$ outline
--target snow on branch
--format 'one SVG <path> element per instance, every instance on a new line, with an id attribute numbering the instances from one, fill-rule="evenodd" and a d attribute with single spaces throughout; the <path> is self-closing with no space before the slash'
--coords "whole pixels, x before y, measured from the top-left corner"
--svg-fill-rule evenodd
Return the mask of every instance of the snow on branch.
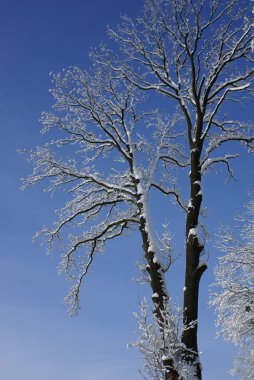
<path id="1" fill-rule="evenodd" d="M 146 299 L 140 304 L 140 309 L 138 313 L 134 313 L 135 318 L 136 317 L 139 329 L 136 334 L 137 336 L 137 341 L 129 345 L 129 347 L 136 347 L 139 351 L 143 360 L 143 365 L 144 371 L 151 379 L 158 380 L 166 379 L 168 373 L 175 374 L 179 380 L 197 379 L 194 368 L 188 365 L 183 359 L 182 353 L 184 348 L 179 336 L 182 323 L 182 309 L 176 306 L 172 311 L 168 304 L 168 306 L 163 313 L 164 317 L 163 322 L 159 324 L 146 300 Z M 146 378 L 142 371 L 143 378 Z M 152 296 L 156 297 L 156 293 Z M 192 326 L 187 327 L 192 329 Z"/>
<path id="2" fill-rule="evenodd" d="M 76 67 L 70 68 L 62 74 L 53 75 L 54 87 L 51 91 L 55 99 L 53 112 L 42 114 L 43 133 L 51 132 L 54 138 L 44 146 L 27 152 L 34 165 L 34 172 L 24 180 L 24 188 L 42 181 L 46 183 L 45 190 L 51 192 L 63 191 L 66 198 L 66 205 L 57 211 L 58 219 L 53 227 L 41 230 L 51 252 L 59 243 L 62 254 L 60 270 L 76 282 L 66 299 L 72 313 L 78 311 L 80 289 L 84 278 L 92 265 L 95 255 L 103 251 L 107 242 L 143 225 L 150 245 L 150 250 L 156 247 L 154 234 L 152 230 L 148 202 L 150 189 L 158 179 L 159 184 L 156 188 L 162 192 L 164 182 L 169 186 L 172 180 L 169 174 L 170 168 L 176 165 L 173 159 L 181 161 L 183 157 L 182 148 L 176 141 L 180 134 L 174 130 L 178 117 L 168 118 L 153 112 L 148 113 L 143 110 L 143 98 L 132 84 L 116 77 L 112 71 L 98 63 L 89 74 Z M 175 188 L 174 194 L 180 200 L 180 196 Z M 158 259 L 158 251 L 152 253 Z M 163 167 L 167 167 L 167 172 L 163 173 Z M 162 157 L 169 159 L 166 164 Z"/>
<path id="3" fill-rule="evenodd" d="M 247 91 L 252 88 L 253 76 L 253 59 L 251 55 L 251 44 L 253 40 L 254 28 L 253 23 L 248 21 L 249 9 L 244 8 L 240 0 L 212 1 L 198 1 L 187 0 L 181 3 L 164 1 L 146 1 L 143 16 L 133 20 L 124 14 L 121 25 L 115 30 L 109 28 L 109 36 L 118 43 L 120 53 L 117 59 L 108 50 L 96 51 L 93 55 L 94 59 L 111 68 L 117 74 L 142 90 L 154 90 L 175 99 L 181 107 L 190 123 L 192 117 L 193 107 L 203 111 L 213 105 L 215 114 L 229 93 L 233 92 L 237 93 Z M 235 71 L 234 66 L 238 61 L 243 63 L 240 70 Z"/>
<path id="4" fill-rule="evenodd" d="M 239 157 L 239 154 L 236 154 L 232 155 L 225 155 L 224 157 L 220 157 L 208 158 L 201 164 L 201 173 L 203 173 L 210 167 L 215 164 L 222 163 L 224 163 L 226 166 L 229 173 L 230 177 L 233 177 L 233 171 L 230 165 L 230 160 L 234 159 Z"/>
<path id="5" fill-rule="evenodd" d="M 253 218 L 254 214 L 254 210 L 253 193 L 251 199 L 244 216 L 239 220 L 235 230 L 226 227 L 221 229 L 218 238 L 218 247 L 224 255 L 220 257 L 215 273 L 216 280 L 213 287 L 211 304 L 216 308 L 218 318 L 217 323 L 220 332 L 226 340 L 234 342 L 238 347 L 240 352 L 236 362 L 235 371 L 239 373 L 242 379 L 247 380 L 253 379 L 254 371 L 252 360 L 254 347 L 253 345 L 254 329 L 254 228 L 254 223 Z"/>

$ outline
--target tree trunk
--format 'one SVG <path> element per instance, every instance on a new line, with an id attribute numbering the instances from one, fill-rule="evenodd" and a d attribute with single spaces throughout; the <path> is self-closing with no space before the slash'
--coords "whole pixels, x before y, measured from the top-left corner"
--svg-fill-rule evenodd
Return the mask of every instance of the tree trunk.
<path id="1" fill-rule="evenodd" d="M 198 238 L 197 230 L 199 219 L 200 209 L 202 201 L 201 184 L 201 172 L 200 161 L 201 147 L 197 147 L 191 150 L 190 194 L 190 200 L 188 208 L 188 212 L 186 222 L 186 268 L 185 277 L 184 300 L 184 325 L 182 335 L 182 342 L 184 345 L 184 360 L 189 364 L 195 366 L 197 378 L 201 380 L 202 376 L 201 371 L 201 366 L 199 360 L 197 337 L 198 325 L 198 307 L 199 287 L 200 279 L 206 268 L 206 264 L 200 265 L 200 256 L 204 248 Z"/>
<path id="2" fill-rule="evenodd" d="M 144 213 L 144 208 L 145 206 L 142 201 L 142 197 L 141 196 L 138 203 L 140 208 L 141 213 L 140 224 L 140 230 L 142 238 L 144 252 L 147 263 L 146 269 L 149 275 L 150 281 L 150 285 L 153 293 L 152 298 L 154 305 L 154 313 L 160 330 L 163 331 L 165 324 L 165 317 L 168 312 L 167 308 L 169 299 L 167 291 L 165 282 L 163 269 L 157 256 L 152 247 L 150 239 L 149 232 L 148 228 L 149 222 L 146 218 L 146 213 Z M 175 367 L 173 359 L 169 358 L 165 360 L 164 359 L 163 363 L 165 370 L 165 376 L 164 380 L 180 380 L 182 379 Z M 169 320 L 168 323 L 172 323 Z"/>

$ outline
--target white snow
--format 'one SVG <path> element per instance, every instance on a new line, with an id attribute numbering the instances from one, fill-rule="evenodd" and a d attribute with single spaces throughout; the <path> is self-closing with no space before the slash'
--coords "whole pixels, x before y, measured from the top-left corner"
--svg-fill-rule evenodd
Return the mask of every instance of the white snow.
<path id="1" fill-rule="evenodd" d="M 213 160 L 212 159 L 209 159 L 205 160 L 206 161 L 202 164 L 201 169 L 202 174 L 208 167 L 209 166 L 212 164 Z"/>
<path id="2" fill-rule="evenodd" d="M 213 164 L 220 163 L 228 163 L 230 159 L 238 158 L 239 156 L 239 154 L 230 154 L 223 156 L 219 157 L 209 158 L 205 159 L 203 163 L 202 164 L 201 169 L 201 173 L 204 173 L 205 170 L 207 170 L 207 168 Z"/>
<path id="3" fill-rule="evenodd" d="M 230 88 L 230 91 L 238 91 L 243 90 L 249 87 L 250 85 L 250 83 L 248 83 L 246 84 L 241 86 Z"/>
<path id="4" fill-rule="evenodd" d="M 189 238 L 191 236 L 197 236 L 197 228 L 193 228 L 189 230 L 189 235 L 188 233 Z"/>
<path id="5" fill-rule="evenodd" d="M 153 262 L 154 263 L 158 263 L 158 259 L 156 255 L 154 255 Z"/>

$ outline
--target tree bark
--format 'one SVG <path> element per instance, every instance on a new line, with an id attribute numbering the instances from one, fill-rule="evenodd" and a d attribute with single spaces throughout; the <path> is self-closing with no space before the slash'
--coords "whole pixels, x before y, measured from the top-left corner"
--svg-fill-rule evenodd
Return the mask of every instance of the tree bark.
<path id="1" fill-rule="evenodd" d="M 197 338 L 198 324 L 198 309 L 199 287 L 200 279 L 206 268 L 206 264 L 200 265 L 200 256 L 204 248 L 203 244 L 199 240 L 197 230 L 199 219 L 200 209 L 202 201 L 201 182 L 201 164 L 200 166 L 201 145 L 196 145 L 191 152 L 190 190 L 190 200 L 188 208 L 188 212 L 186 222 L 186 268 L 185 277 L 184 300 L 184 310 L 183 314 L 184 320 L 184 325 L 182 335 L 182 342 L 184 345 L 184 360 L 188 363 L 196 367 L 196 374 L 198 379 L 202 380 L 201 367 L 199 358 Z"/>
<path id="2" fill-rule="evenodd" d="M 150 281 L 150 285 L 153 293 L 152 300 L 154 304 L 154 313 L 160 330 L 163 330 L 165 326 L 165 315 L 167 315 L 167 308 L 169 296 L 168 295 L 164 278 L 164 273 L 161 264 L 157 258 L 156 253 L 151 248 L 151 244 L 149 234 L 147 228 L 149 221 L 147 221 L 145 215 L 143 215 L 144 205 L 142 201 L 142 196 L 140 196 L 138 202 L 140 209 L 141 218 L 140 219 L 140 226 L 139 228 L 141 233 L 144 253 L 147 263 L 146 270 L 149 275 Z M 180 380 L 182 379 L 175 367 L 173 359 L 167 358 L 169 359 L 164 360 L 163 363 L 165 370 L 165 376 L 164 380 Z"/>

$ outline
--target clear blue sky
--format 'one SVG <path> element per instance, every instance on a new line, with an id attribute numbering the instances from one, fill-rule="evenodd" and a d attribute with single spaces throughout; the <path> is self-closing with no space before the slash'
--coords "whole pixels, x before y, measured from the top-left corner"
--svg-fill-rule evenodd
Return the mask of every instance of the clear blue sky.
<path id="1" fill-rule="evenodd" d="M 26 176 L 31 169 L 23 156 L 16 155 L 17 148 L 32 147 L 43 143 L 43 138 L 39 133 L 40 127 L 39 120 L 41 112 L 50 108 L 51 100 L 48 90 L 51 85 L 48 74 L 74 64 L 89 66 L 88 53 L 90 48 L 105 39 L 106 24 L 116 25 L 121 11 L 135 16 L 142 8 L 143 0 L 75 0 L 71 2 L 66 0 L 2 0 L 0 14 L 0 128 L 1 132 L 0 145 L 1 180 L 0 187 L 0 304 L 0 380 L 115 380 L 140 380 L 138 372 L 139 364 L 135 350 L 126 350 L 127 343 L 133 341 L 136 324 L 132 314 L 138 307 L 138 303 L 146 291 L 131 280 L 135 273 L 135 264 L 141 251 L 136 239 L 121 241 L 108 247 L 104 255 L 97 258 L 93 271 L 87 278 L 82 294 L 82 309 L 77 318 L 68 317 L 65 307 L 60 304 L 70 284 L 57 274 L 58 257 L 45 255 L 45 249 L 37 243 L 32 244 L 32 236 L 45 224 L 50 224 L 54 219 L 54 210 L 62 205 L 58 199 L 42 192 L 39 187 L 23 192 L 19 190 L 21 177 Z M 246 189 L 253 187 L 254 159 L 243 154 L 242 161 L 235 164 L 238 181 L 224 186 L 224 177 L 220 174 L 215 180 L 207 176 L 205 183 L 210 214 L 209 225 L 213 233 L 216 223 L 230 222 L 235 212 L 240 212 L 243 203 L 246 199 Z M 233 351 L 231 347 L 215 339 L 214 318 L 213 311 L 207 309 L 208 295 L 208 285 L 212 280 L 216 253 L 212 247 L 210 253 L 209 270 L 204 276 L 201 294 L 200 348 L 203 352 L 204 380 L 227 380 L 231 378 L 227 373 L 232 364 Z M 162 199 L 158 199 L 156 209 L 158 214 L 163 214 L 164 204 Z M 179 283 L 182 288 L 182 282 L 177 281 L 179 276 L 176 270 L 169 284 Z M 217 188 L 221 188 L 222 200 L 218 205 Z M 254 111 L 246 110 L 250 118 L 254 119 Z"/>

